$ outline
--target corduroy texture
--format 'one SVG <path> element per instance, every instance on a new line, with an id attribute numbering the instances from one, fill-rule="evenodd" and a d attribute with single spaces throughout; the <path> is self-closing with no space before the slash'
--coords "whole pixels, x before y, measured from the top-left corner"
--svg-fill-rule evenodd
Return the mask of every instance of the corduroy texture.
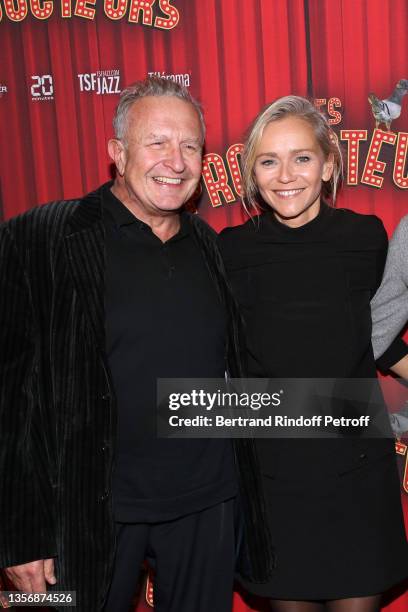
<path id="1" fill-rule="evenodd" d="M 110 494 L 116 422 L 115 399 L 105 353 L 104 288 L 104 234 L 100 193 L 98 189 L 81 200 L 55 202 L 32 210 L 0 226 L 0 471 L 0 566 L 5 567 L 43 558 L 56 557 L 57 590 L 77 590 L 77 612 L 101 611 L 112 568 L 114 548 L 113 520 Z M 246 569 L 254 580 L 263 581 L 268 577 L 272 564 L 269 536 L 266 530 L 252 440 L 236 440 L 235 447 L 250 540 L 248 544 L 250 553 L 241 552 L 241 557 L 252 561 L 252 570 Z M 229 314 L 228 360 L 231 376 L 242 374 L 239 344 L 239 316 L 226 284 L 221 260 L 215 246 L 213 233 L 197 216 L 191 215 L 196 238 L 206 258 L 209 270 Z"/>

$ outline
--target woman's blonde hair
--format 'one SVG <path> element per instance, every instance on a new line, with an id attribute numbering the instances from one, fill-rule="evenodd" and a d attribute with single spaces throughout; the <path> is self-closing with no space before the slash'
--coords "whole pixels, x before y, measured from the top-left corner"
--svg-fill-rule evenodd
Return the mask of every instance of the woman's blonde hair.
<path id="1" fill-rule="evenodd" d="M 334 206 L 337 192 L 343 175 L 343 164 L 341 151 L 337 137 L 332 130 L 323 114 L 308 99 L 298 96 L 293 95 L 280 98 L 265 107 L 255 119 L 251 127 L 244 146 L 242 158 L 243 164 L 243 201 L 245 209 L 249 214 L 260 212 L 260 196 L 254 173 L 254 168 L 258 147 L 264 131 L 269 123 L 291 116 L 297 117 L 307 122 L 313 129 L 320 147 L 327 160 L 331 155 L 333 162 L 333 172 L 329 181 L 323 182 L 322 189 L 323 199 Z"/>

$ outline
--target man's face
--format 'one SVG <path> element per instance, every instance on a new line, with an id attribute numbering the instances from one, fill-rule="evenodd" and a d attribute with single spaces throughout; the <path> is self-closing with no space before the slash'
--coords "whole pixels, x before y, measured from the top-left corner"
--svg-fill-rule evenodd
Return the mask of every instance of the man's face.
<path id="1" fill-rule="evenodd" d="M 203 138 L 199 116 L 193 105 L 181 99 L 170 96 L 153 97 L 149 96 L 136 101 L 128 112 L 125 142 L 121 143 L 119 158 L 115 162 L 123 179 L 127 197 L 131 202 L 135 212 L 139 211 L 144 215 L 165 215 L 177 211 L 193 194 L 200 179 L 202 164 L 202 142 Z"/>

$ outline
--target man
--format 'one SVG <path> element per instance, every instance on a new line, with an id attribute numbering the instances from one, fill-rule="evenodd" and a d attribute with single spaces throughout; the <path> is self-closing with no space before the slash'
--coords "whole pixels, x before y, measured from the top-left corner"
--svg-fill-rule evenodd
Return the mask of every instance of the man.
<path id="1" fill-rule="evenodd" d="M 155 601 L 158 612 L 226 611 L 231 609 L 234 556 L 233 506 L 237 488 L 231 443 L 226 440 L 158 440 L 155 436 L 155 389 L 157 377 L 223 377 L 226 368 L 234 376 L 241 375 L 239 348 L 239 320 L 227 288 L 212 231 L 196 216 L 180 211 L 192 196 L 200 179 L 204 126 L 200 108 L 185 89 L 170 81 L 152 77 L 123 91 L 114 119 L 115 137 L 107 145 L 116 167 L 116 179 L 80 200 L 57 202 L 32 210 L 0 227 L 0 283 L 2 299 L 0 316 L 1 470 L 0 563 L 17 588 L 24 591 L 76 590 L 78 611 L 127 612 L 137 585 L 138 569 L 145 556 L 154 558 L 156 574 Z M 242 570 L 262 581 L 273 565 L 264 546 L 266 536 L 252 441 L 243 440 L 235 445 L 242 501 L 251 538 L 239 551 Z"/>

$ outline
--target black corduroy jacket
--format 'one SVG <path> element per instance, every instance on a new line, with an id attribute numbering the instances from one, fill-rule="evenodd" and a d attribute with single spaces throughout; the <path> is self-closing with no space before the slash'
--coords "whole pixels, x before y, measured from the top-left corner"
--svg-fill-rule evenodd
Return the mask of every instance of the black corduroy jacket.
<path id="1" fill-rule="evenodd" d="M 104 286 L 105 254 L 101 193 L 100 189 L 79 200 L 58 201 L 31 210 L 0 225 L 0 568 L 40 559 L 55 557 L 57 584 L 51 590 L 75 590 L 77 594 L 77 612 L 96 612 L 102 609 L 112 571 L 114 548 L 111 483 L 116 423 L 115 398 L 105 352 Z M 256 581 L 266 581 L 272 569 L 273 555 L 265 525 L 263 501 L 253 442 L 250 438 L 234 441 L 246 535 L 239 554 L 240 572 Z M 190 215 L 195 238 L 205 257 L 209 272 L 229 315 L 228 342 L 228 366 L 231 377 L 243 376 L 240 351 L 240 318 L 226 282 L 222 261 L 216 246 L 214 232 L 196 215 Z"/>

